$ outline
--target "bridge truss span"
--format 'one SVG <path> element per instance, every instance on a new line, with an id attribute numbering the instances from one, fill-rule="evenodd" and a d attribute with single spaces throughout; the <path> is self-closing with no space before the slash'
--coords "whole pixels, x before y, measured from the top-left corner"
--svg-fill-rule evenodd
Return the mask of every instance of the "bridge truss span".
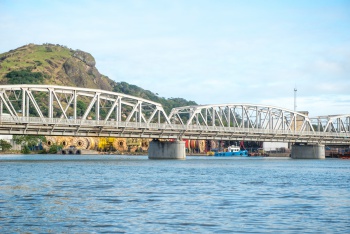
<path id="1" fill-rule="evenodd" d="M 350 134 L 350 114 L 348 115 L 335 115 L 321 116 L 310 118 L 313 125 L 316 129 L 317 131 L 322 132 L 346 133 Z"/>
<path id="2" fill-rule="evenodd" d="M 174 108 L 170 114 L 169 118 L 173 124 L 185 126 L 189 129 L 196 128 L 201 130 L 197 130 L 197 134 L 192 133 L 192 136 L 211 135 L 207 132 L 217 132 L 215 137 L 225 139 L 236 139 L 276 141 L 301 142 L 311 142 L 315 143 L 322 142 L 331 142 L 335 140 L 333 132 L 327 134 L 315 130 L 315 127 L 309 117 L 301 113 L 273 106 L 246 104 L 221 104 L 217 105 L 207 105 L 189 106 Z M 349 135 L 343 133 L 345 141 L 349 142 Z"/>
<path id="3" fill-rule="evenodd" d="M 0 134 L 11 135 L 19 134 L 69 136 L 131 137 L 173 139 L 228 140 L 270 141 L 342 144 L 350 144 L 349 125 L 350 121 L 349 115 L 320 117 L 315 120 L 301 113 L 273 106 L 246 104 L 226 104 L 189 106 L 174 108 L 168 116 L 161 104 L 144 99 L 124 94 L 101 90 L 71 87 L 46 85 L 2 85 L 0 89 Z"/>
<path id="4" fill-rule="evenodd" d="M 175 108 L 171 111 L 170 118 L 172 122 L 188 126 L 193 125 L 211 127 L 232 127 L 244 129 L 260 129 L 283 130 L 287 130 L 296 132 L 313 131 L 311 123 L 308 117 L 300 113 L 291 111 L 289 110 L 271 106 L 256 105 L 248 104 L 222 104 L 220 105 L 210 105 L 190 106 Z"/>
<path id="5" fill-rule="evenodd" d="M 123 126 L 133 125 L 166 124 L 170 122 L 161 104 L 144 99 L 124 94 L 101 90 L 82 88 L 60 86 L 42 85 L 5 85 L 0 87 L 0 108 L 1 124 L 8 123 L 13 124 L 12 128 L 6 125 L 1 133 L 7 132 L 6 130 L 12 129 L 12 133 L 31 133 L 35 131 L 50 135 L 63 135 L 66 133 L 79 135 L 79 132 L 89 131 L 95 135 L 98 128 L 101 133 L 104 127 L 108 127 L 120 125 Z"/>

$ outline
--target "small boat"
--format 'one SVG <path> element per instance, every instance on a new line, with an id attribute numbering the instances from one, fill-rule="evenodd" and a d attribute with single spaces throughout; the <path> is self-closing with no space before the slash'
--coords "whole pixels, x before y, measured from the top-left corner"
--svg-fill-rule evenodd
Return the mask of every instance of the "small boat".
<path id="1" fill-rule="evenodd" d="M 215 156 L 222 157 L 230 157 L 235 156 L 248 157 L 248 151 L 244 149 L 245 150 L 240 150 L 242 149 L 238 146 L 229 146 L 227 150 L 227 152 L 215 152 Z"/>

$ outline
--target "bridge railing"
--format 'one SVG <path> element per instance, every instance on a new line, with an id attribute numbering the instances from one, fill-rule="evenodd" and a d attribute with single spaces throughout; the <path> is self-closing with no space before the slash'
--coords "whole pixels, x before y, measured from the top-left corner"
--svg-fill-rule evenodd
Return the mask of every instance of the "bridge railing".
<path id="1" fill-rule="evenodd" d="M 176 134 L 180 135 L 189 132 L 192 134 L 197 134 L 208 135 L 211 133 L 216 133 L 220 135 L 238 134 L 271 135 L 271 137 L 276 136 L 282 136 L 297 137 L 301 136 L 306 137 L 331 138 L 339 138 L 350 139 L 350 134 L 347 132 L 342 133 L 334 132 L 300 131 L 296 131 L 275 129 L 245 128 L 214 126 L 192 125 L 173 124 L 163 123 L 152 123 L 134 122 L 112 121 L 80 119 L 50 118 L 28 117 L 21 117 L 1 116 L 0 120 L 0 124 L 21 124 L 44 125 L 76 126 L 80 126 L 94 128 L 98 127 L 103 128 L 107 128 L 111 130 L 119 128 L 132 129 L 166 130 L 172 131 Z"/>
<path id="2" fill-rule="evenodd" d="M 258 133 L 265 134 L 280 135 L 311 136 L 337 137 L 342 137 L 349 138 L 350 134 L 346 132 L 342 133 L 334 132 L 330 132 L 304 131 L 283 130 L 277 129 L 273 129 L 247 128 L 229 127 L 207 126 L 202 126 L 190 125 L 183 129 L 189 131 L 206 131 L 210 132 L 235 133 L 251 133 L 260 134 Z M 181 129 L 181 125 L 173 125 L 172 124 L 173 128 Z"/>

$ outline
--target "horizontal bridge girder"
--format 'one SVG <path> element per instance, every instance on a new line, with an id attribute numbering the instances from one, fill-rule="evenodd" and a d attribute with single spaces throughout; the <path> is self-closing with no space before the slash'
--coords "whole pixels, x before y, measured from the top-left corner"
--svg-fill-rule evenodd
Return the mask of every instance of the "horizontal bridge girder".
<path id="1" fill-rule="evenodd" d="M 21 117 L 15 120 L 2 118 L 0 125 L 0 134 L 24 134 L 47 135 L 99 136 L 130 137 L 153 138 L 177 138 L 180 134 L 182 138 L 191 139 L 206 139 L 229 140 L 241 139 L 259 141 L 263 140 L 267 141 L 290 142 L 309 142 L 317 143 L 322 142 L 342 144 L 350 144 L 350 138 L 349 134 L 343 133 L 328 133 L 312 132 L 312 131 L 300 133 L 287 130 L 255 129 L 247 129 L 231 127 L 208 127 L 204 129 L 199 126 L 187 126 L 164 123 L 165 124 L 147 123 L 126 123 L 126 122 L 87 120 L 81 121 L 77 120 L 45 119 L 45 124 L 42 123 L 40 118 L 26 117 Z"/>

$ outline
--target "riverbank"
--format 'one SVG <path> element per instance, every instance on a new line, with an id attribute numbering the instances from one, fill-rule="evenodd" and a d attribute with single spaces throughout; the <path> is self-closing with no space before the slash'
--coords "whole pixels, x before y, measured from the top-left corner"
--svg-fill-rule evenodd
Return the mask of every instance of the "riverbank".
<path id="1" fill-rule="evenodd" d="M 23 154 L 18 150 L 12 150 L 8 151 L 3 151 L 5 152 L 1 151 L 0 152 L 0 157 L 2 155 L 17 154 Z M 33 154 L 39 154 L 37 152 Z"/>
<path id="2" fill-rule="evenodd" d="M 268 157 L 290 157 L 290 153 L 270 153 L 269 152 Z"/>

